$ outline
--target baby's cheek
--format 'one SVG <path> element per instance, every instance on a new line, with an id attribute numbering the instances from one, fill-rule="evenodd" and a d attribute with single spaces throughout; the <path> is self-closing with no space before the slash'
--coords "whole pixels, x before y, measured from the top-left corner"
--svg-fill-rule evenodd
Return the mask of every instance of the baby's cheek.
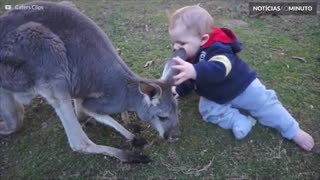
<path id="1" fill-rule="evenodd" d="M 182 47 L 186 50 L 187 55 L 193 54 L 192 53 L 192 48 L 189 47 L 191 46 L 186 46 Z"/>
<path id="2" fill-rule="evenodd" d="M 195 56 L 195 55 L 197 51 L 197 50 L 193 48 L 189 48 L 189 50 L 187 52 L 188 57 L 191 57 Z"/>

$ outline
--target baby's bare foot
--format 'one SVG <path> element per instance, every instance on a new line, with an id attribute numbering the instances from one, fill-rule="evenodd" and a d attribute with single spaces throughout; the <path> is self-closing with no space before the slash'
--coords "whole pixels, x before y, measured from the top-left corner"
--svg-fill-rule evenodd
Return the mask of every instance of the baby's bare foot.
<path id="1" fill-rule="evenodd" d="M 294 136 L 292 140 L 302 148 L 307 151 L 311 151 L 314 146 L 314 142 L 313 138 L 309 134 L 304 131 L 300 129 L 299 129 L 298 133 Z"/>

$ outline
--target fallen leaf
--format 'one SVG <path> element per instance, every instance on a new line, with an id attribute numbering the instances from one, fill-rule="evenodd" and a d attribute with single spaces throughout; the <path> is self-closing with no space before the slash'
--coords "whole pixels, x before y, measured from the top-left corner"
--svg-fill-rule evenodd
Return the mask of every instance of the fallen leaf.
<path id="1" fill-rule="evenodd" d="M 153 63 L 153 61 L 148 61 L 144 64 L 144 68 L 145 68 L 152 65 Z"/>

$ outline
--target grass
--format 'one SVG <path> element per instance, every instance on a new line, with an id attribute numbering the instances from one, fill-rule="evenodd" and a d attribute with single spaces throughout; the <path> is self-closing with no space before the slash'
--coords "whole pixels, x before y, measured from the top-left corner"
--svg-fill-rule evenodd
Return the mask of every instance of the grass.
<path id="1" fill-rule="evenodd" d="M 257 19 L 239 13 L 233 13 L 229 11 L 233 1 L 201 1 L 201 5 L 210 11 L 214 15 L 218 25 L 229 19 L 237 19 L 245 22 L 248 26 L 232 27 L 239 39 L 244 42 L 245 48 L 240 54 L 257 72 L 259 77 L 268 87 L 276 90 L 281 101 L 299 122 L 301 127 L 312 134 L 316 141 L 316 145 L 313 151 L 308 153 L 303 151 L 290 141 L 284 139 L 274 130 L 257 124 L 249 135 L 242 141 L 235 140 L 231 131 L 224 130 L 212 124 L 207 124 L 202 121 L 197 109 L 198 98 L 195 94 L 179 100 L 179 109 L 181 133 L 180 141 L 174 143 L 169 143 L 159 138 L 156 132 L 143 123 L 138 123 L 143 127 L 142 134 L 151 144 L 144 152 L 154 160 L 150 164 L 124 164 L 112 158 L 101 155 L 88 155 L 72 152 L 68 144 L 62 125 L 51 107 L 46 104 L 42 99 L 35 99 L 31 105 L 27 106 L 23 131 L 14 135 L 0 137 L 0 179 L 135 179 L 320 179 L 320 149 L 319 145 L 320 135 L 320 81 L 320 45 L 319 16 L 296 16 L 268 17 Z M 96 22 L 108 35 L 116 48 L 121 49 L 121 55 L 134 72 L 144 77 L 159 79 L 165 59 L 171 54 L 169 39 L 167 32 L 167 13 L 185 5 L 195 4 L 199 1 L 166 0 L 152 1 L 131 0 L 115 1 L 108 0 L 92 2 L 91 1 L 73 1 L 82 11 Z M 93 125 L 83 123 L 83 128 L 95 143 L 130 149 L 124 138 L 112 129 L 99 124 Z M 20 4 L 23 0 L 5 1 L 0 1 L 1 15 L 3 11 L 4 4 Z M 143 68 L 144 63 L 151 60 L 155 63 L 149 67 Z M 305 58 L 305 63 L 291 57 L 296 56 Z M 132 131 L 131 125 L 125 126 Z"/>

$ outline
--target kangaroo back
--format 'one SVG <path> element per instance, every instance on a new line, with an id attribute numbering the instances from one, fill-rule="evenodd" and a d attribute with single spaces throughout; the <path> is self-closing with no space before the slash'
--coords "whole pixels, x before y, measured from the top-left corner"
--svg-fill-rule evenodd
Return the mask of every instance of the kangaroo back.
<path id="1" fill-rule="evenodd" d="M 75 8 L 70 7 L 59 3 L 43 2 L 30 2 L 23 6 L 29 6 L 36 5 L 44 8 L 40 10 L 13 10 L 0 17 L 0 62 L 6 61 L 6 63 L 17 64 L 16 68 L 7 73 L 7 76 L 11 76 L 17 69 L 22 74 L 16 77 L 26 77 L 20 82 L 29 82 L 16 87 L 12 87 L 12 90 L 19 90 L 28 87 L 37 81 L 38 77 L 28 78 L 28 72 L 33 71 L 26 66 L 22 70 L 18 65 L 25 63 L 32 67 L 29 68 L 39 67 L 43 64 L 51 63 L 56 60 L 48 56 L 48 52 L 41 49 L 44 44 L 48 44 L 48 46 L 54 46 L 51 44 L 61 44 L 61 46 L 54 51 L 59 53 L 66 58 L 66 63 L 57 62 L 59 66 L 66 66 L 61 69 L 67 69 L 67 75 L 63 74 L 68 79 L 70 86 L 70 90 L 73 96 L 80 96 L 103 88 L 99 85 L 107 79 L 117 81 L 126 77 L 121 77 L 115 78 L 114 74 L 116 73 L 127 76 L 138 78 L 127 66 L 117 54 L 106 34 L 90 19 Z M 37 44 L 28 45 L 26 41 L 30 42 L 34 42 L 35 33 L 42 33 L 44 37 L 43 41 L 50 40 L 50 42 L 40 42 Z M 14 84 L 18 84 L 14 77 L 11 82 L 4 82 L 0 81 L 0 86 L 4 86 L 8 88 Z M 22 49 L 28 52 L 20 56 Z M 92 83 L 91 87 L 96 87 L 92 89 L 88 86 L 88 81 Z M 27 31 L 33 31 L 31 36 Z M 52 64 L 49 68 L 56 68 Z M 17 47 L 18 44 L 25 47 Z M 38 57 L 46 57 L 41 60 Z M 20 38 L 24 38 L 24 43 Z M 41 50 L 44 54 L 39 54 Z M 43 77 L 43 73 L 38 75 Z M 2 79 L 7 79 L 3 76 Z"/>

